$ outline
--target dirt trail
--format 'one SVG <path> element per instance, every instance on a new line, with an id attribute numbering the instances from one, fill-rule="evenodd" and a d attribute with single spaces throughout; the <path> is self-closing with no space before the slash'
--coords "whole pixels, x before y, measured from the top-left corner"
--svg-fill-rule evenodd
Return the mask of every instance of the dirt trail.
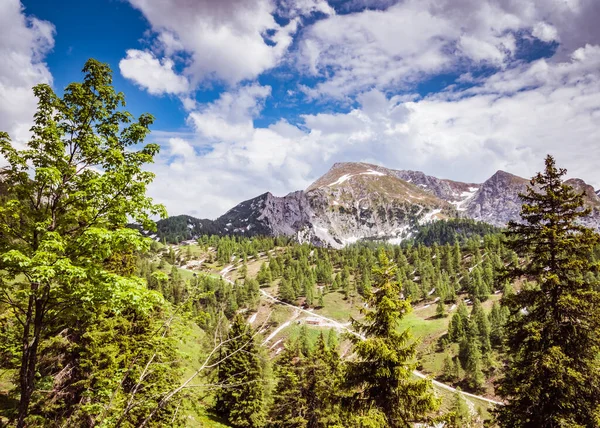
<path id="1" fill-rule="evenodd" d="M 304 309 L 282 301 L 269 294 L 262 289 L 261 292 L 265 297 L 278 303 L 292 307 L 301 312 L 307 313 L 314 317 L 320 318 L 336 326 L 340 329 L 342 329 L 364 340 L 364 336 L 363 336 L 344 325 L 336 321 Z M 462 395 L 496 405 L 503 405 L 503 403 L 486 398 L 487 397 L 480 396 L 463 391 L 459 391 Z M 457 389 L 438 381 L 432 379 L 433 384 L 438 387 L 456 393 Z M 416 370 L 412 373 L 419 378 L 427 378 L 427 376 Z"/>
<path id="2" fill-rule="evenodd" d="M 294 308 L 295 312 L 290 319 L 281 325 L 275 330 L 264 340 L 263 344 L 267 343 L 277 335 L 282 330 L 288 326 L 298 317 L 300 313 L 305 313 L 325 321 L 339 330 L 344 330 L 349 333 L 364 340 L 364 336 L 352 330 L 345 325 L 335 320 L 331 319 L 294 305 L 284 302 L 269 294 L 261 288 L 260 293 L 268 299 L 278 303 L 284 305 Z M 444 383 L 431 379 L 433 385 L 445 390 L 452 392 L 458 391 L 464 396 L 474 399 L 480 400 L 495 405 L 503 405 L 503 403 L 480 396 L 456 389 Z M 219 271 L 220 276 L 227 282 L 234 283 L 225 276 L 234 268 L 234 264 L 232 264 Z M 424 374 L 416 370 L 412 373 L 421 379 L 429 378 Z M 468 407 L 472 408 L 472 402 Z"/>

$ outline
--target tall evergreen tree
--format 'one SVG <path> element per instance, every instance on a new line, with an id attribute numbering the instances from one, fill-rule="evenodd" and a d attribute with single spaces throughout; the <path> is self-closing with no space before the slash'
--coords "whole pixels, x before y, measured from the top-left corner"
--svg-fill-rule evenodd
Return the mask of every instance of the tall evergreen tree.
<path id="1" fill-rule="evenodd" d="M 588 209 L 584 209 L 583 196 L 561 181 L 566 170 L 556 167 L 554 157 L 548 156 L 545 162 L 545 171 L 533 177 L 525 193 L 520 196 L 524 202 L 521 213 L 522 223 L 509 222 L 507 245 L 527 260 L 522 266 L 512 265 L 508 277 L 525 278 L 535 282 L 535 286 L 524 288 L 518 293 L 503 297 L 503 303 L 511 310 L 506 329 L 507 345 L 509 357 L 504 378 L 499 381 L 498 393 L 508 402 L 498 410 L 497 419 L 502 427 L 600 427 L 600 294 L 585 279 L 587 272 L 598 271 L 598 265 L 592 263 L 590 257 L 600 238 L 590 229 L 579 224 L 578 220 L 590 213 Z"/>
<path id="2" fill-rule="evenodd" d="M 424 379 L 412 380 L 412 372 L 416 367 L 416 352 L 417 342 L 411 338 L 410 330 L 398 331 L 399 322 L 411 309 L 410 302 L 400 298 L 401 287 L 396 280 L 396 267 L 391 264 L 385 252 L 379 251 L 379 265 L 374 268 L 374 281 L 377 291 L 372 294 L 368 302 L 371 310 L 366 311 L 363 323 L 357 321 L 353 324 L 362 337 L 352 336 L 356 358 L 347 363 L 346 385 L 350 390 L 353 407 L 359 417 L 364 417 L 376 411 L 375 418 L 385 420 L 386 426 L 393 428 L 411 426 L 412 422 L 426 418 L 425 414 L 437 408 L 438 402 L 433 394 L 431 381 Z"/>
<path id="3" fill-rule="evenodd" d="M 228 333 L 227 343 L 222 347 L 221 357 L 222 361 L 218 368 L 218 380 L 221 387 L 218 391 L 216 400 L 215 409 L 219 415 L 223 416 L 232 427 L 247 427 L 252 428 L 264 426 L 265 418 L 263 369 L 258 347 L 255 341 L 254 332 L 241 314 L 237 314 L 234 318 Z"/>

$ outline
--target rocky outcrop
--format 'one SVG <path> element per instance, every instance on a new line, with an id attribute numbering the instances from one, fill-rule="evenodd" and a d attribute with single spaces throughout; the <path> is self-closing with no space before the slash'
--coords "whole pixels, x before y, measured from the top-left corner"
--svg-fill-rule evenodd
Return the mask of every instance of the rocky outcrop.
<path id="1" fill-rule="evenodd" d="M 467 217 L 501 227 L 505 226 L 511 220 L 519 220 L 522 203 L 519 194 L 525 191 L 528 180 L 503 171 L 498 171 L 482 184 L 464 183 L 429 176 L 421 172 L 394 170 L 366 163 L 336 163 L 328 172 L 313 183 L 304 191 L 299 191 L 280 197 L 267 193 L 239 204 L 214 221 L 185 218 L 174 218 L 168 229 L 177 231 L 177 236 L 191 236 L 203 233 L 230 234 L 249 236 L 261 235 L 294 237 L 302 242 L 339 247 L 361 240 L 377 239 L 398 242 L 409 236 L 417 224 L 443 218 Z M 566 182 L 585 195 L 586 205 L 592 208 L 592 213 L 581 223 L 600 230 L 600 193 L 580 179 L 571 179 Z M 159 235 L 162 226 L 159 221 Z"/>
<path id="2" fill-rule="evenodd" d="M 520 212 L 522 203 L 519 194 L 525 191 L 527 184 L 527 180 L 509 173 L 502 171 L 497 171 L 492 177 L 483 183 L 472 197 L 466 203 L 464 207 L 465 213 L 467 217 L 501 227 L 506 225 L 511 220 L 517 220 L 520 216 Z"/>
<path id="3" fill-rule="evenodd" d="M 478 189 L 480 185 L 472 183 L 464 183 L 445 179 L 441 179 L 427 175 L 419 171 L 402 170 L 400 171 L 395 171 L 395 175 L 399 178 L 413 184 L 417 185 L 425 191 L 432 193 L 439 198 L 449 202 L 457 203 L 471 195 L 471 193 Z"/>

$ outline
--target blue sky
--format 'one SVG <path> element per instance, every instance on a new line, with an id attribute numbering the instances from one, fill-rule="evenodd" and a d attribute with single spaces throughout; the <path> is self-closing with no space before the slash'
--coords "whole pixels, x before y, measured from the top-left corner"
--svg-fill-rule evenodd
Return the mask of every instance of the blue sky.
<path id="1" fill-rule="evenodd" d="M 90 56 L 112 65 L 115 87 L 126 94 L 129 110 L 136 114 L 149 111 L 157 118 L 150 139 L 161 144 L 161 153 L 151 169 L 158 175 L 149 192 L 173 214 L 185 213 L 212 219 L 237 203 L 269 190 L 278 195 L 306 187 L 338 161 L 366 161 L 397 169 L 417 169 L 436 176 L 471 182 L 482 182 L 500 168 L 526 177 L 542 167 L 543 156 L 550 152 L 574 175 L 599 188 L 600 180 L 595 166 L 600 160 L 600 2 L 593 0 L 541 0 L 534 2 L 507 0 L 110 0 L 81 1 L 2 0 L 0 12 L 0 128 L 9 132 L 15 141 L 25 141 L 35 104 L 29 89 L 38 82 L 50 82 L 58 92 L 70 82 L 81 78 L 80 68 Z"/>

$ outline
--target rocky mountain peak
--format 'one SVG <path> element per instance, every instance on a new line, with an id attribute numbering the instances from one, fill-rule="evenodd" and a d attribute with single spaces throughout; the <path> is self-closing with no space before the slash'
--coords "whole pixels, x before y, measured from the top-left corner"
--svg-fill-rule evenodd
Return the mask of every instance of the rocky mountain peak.
<path id="1" fill-rule="evenodd" d="M 577 178 L 572 178 L 564 182 L 571 186 L 578 192 L 584 194 L 584 198 L 587 204 L 592 207 L 600 209 L 600 191 L 596 191 L 591 185 L 587 184 L 584 180 Z"/>
<path id="2" fill-rule="evenodd" d="M 481 185 L 477 191 L 464 207 L 466 215 L 471 218 L 489 223 L 496 226 L 505 226 L 511 220 L 519 218 L 522 203 L 519 194 L 525 191 L 527 183 L 526 179 L 504 171 L 499 170 Z"/>
<path id="3" fill-rule="evenodd" d="M 505 184 L 511 186 L 517 186 L 526 185 L 528 182 L 528 180 L 508 172 L 502 170 L 498 170 L 482 185 L 489 185 L 492 183 L 500 183 Z"/>
<path id="4" fill-rule="evenodd" d="M 380 176 L 387 175 L 390 170 L 376 165 L 359 162 L 339 162 L 334 164 L 330 170 L 318 179 L 305 190 L 309 192 L 316 189 L 340 185 L 353 178 L 358 176 L 367 175 Z"/>
<path id="5" fill-rule="evenodd" d="M 420 171 L 394 170 L 363 162 L 338 162 L 325 174 L 308 187 L 306 191 L 296 191 L 280 198 L 268 192 L 239 204 L 214 221 L 183 217 L 172 219 L 171 226 L 178 229 L 178 235 L 186 238 L 196 236 L 201 233 L 242 235 L 293 236 L 299 241 L 336 247 L 341 247 L 363 239 L 374 239 L 397 243 L 411 235 L 417 225 L 437 219 L 466 217 L 503 227 L 511 220 L 519 220 L 522 203 L 519 194 L 525 192 L 528 180 L 502 170 L 498 171 L 482 184 L 465 183 L 429 176 Z M 581 223 L 600 230 L 600 192 L 580 179 L 571 179 L 566 182 L 585 195 L 585 202 L 593 210 Z"/>

